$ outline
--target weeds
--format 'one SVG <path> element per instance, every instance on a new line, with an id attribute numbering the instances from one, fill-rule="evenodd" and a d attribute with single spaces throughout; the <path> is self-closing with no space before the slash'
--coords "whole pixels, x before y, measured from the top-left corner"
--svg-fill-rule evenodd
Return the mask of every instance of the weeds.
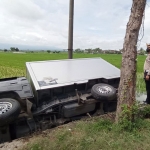
<path id="1" fill-rule="evenodd" d="M 150 131 L 149 127 L 150 125 L 150 121 L 148 120 L 143 120 L 143 126 L 141 129 L 129 131 L 121 129 L 119 124 L 114 124 L 113 122 L 109 121 L 106 119 L 96 119 L 98 120 L 93 120 L 86 122 L 87 121 L 82 121 L 76 122 L 73 128 L 71 123 L 66 126 L 64 126 L 60 129 L 57 128 L 54 132 L 50 132 L 48 137 L 45 137 L 41 136 L 35 137 L 33 141 L 31 139 L 30 144 L 29 144 L 22 149 L 23 150 L 33 150 L 37 149 L 42 150 L 56 150 L 54 149 L 61 150 L 100 150 L 98 149 L 104 150 L 108 149 L 113 150 L 119 149 L 124 150 L 129 149 L 127 150 L 138 149 L 148 150 L 150 145 L 149 143 Z M 72 130 L 67 130 L 70 129 Z"/>
<path id="2" fill-rule="evenodd" d="M 129 106 L 125 104 L 122 107 L 122 113 L 120 114 L 119 125 L 122 130 L 130 131 L 134 131 L 140 129 L 144 127 L 144 121 L 145 117 L 150 115 L 150 106 L 148 105 L 143 106 L 138 102 L 133 103 L 131 106 Z"/>

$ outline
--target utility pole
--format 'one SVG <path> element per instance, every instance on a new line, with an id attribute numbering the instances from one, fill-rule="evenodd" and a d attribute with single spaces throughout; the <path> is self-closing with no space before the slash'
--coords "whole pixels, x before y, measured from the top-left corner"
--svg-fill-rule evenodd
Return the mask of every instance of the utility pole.
<path id="1" fill-rule="evenodd" d="M 68 41 L 68 58 L 71 59 L 73 58 L 73 23 L 74 9 L 74 0 L 70 0 L 69 11 L 69 26 Z"/>

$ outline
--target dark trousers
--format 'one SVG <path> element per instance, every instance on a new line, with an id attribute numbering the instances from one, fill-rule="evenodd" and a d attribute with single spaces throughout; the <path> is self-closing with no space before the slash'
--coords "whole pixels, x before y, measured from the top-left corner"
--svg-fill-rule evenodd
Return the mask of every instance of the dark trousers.
<path id="1" fill-rule="evenodd" d="M 147 97 L 146 100 L 147 103 L 150 104 L 150 80 L 145 80 L 146 86 Z"/>

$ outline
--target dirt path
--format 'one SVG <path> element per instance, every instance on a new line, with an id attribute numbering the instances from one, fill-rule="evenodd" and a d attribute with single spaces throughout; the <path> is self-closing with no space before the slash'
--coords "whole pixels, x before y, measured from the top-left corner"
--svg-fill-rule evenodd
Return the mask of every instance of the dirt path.
<path id="1" fill-rule="evenodd" d="M 20 150 L 23 146 L 27 144 L 28 142 L 22 139 L 17 139 L 19 140 L 14 140 L 14 141 L 7 143 L 9 142 L 3 143 L 5 144 L 0 144 L 0 150 Z"/>

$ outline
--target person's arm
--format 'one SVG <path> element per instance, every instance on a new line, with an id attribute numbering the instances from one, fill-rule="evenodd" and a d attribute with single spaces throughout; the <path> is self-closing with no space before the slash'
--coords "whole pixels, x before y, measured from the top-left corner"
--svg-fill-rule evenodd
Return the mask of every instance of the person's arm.
<path id="1" fill-rule="evenodd" d="M 146 59 L 144 65 L 144 77 L 147 81 L 148 80 L 150 79 L 150 54 L 149 54 Z"/>

